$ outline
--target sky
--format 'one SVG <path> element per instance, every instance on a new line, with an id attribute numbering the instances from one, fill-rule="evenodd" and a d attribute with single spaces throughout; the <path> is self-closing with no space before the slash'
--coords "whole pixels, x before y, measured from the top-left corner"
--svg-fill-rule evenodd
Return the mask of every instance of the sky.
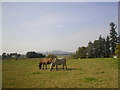
<path id="1" fill-rule="evenodd" d="M 24 54 L 29 51 L 37 51 L 35 52 L 43 51 L 45 52 L 55 50 L 62 50 L 64 51 L 75 52 L 79 46 L 87 46 L 88 42 L 96 40 L 101 35 L 103 36 L 101 37 L 106 37 L 110 32 L 109 33 L 110 28 L 109 26 L 110 22 L 114 22 L 117 26 L 118 24 L 118 3 L 116 2 L 3 2 L 2 5 L 2 52 L 0 52 L 0 53 L 4 52 L 8 53 L 15 52 L 19 53 Z"/>

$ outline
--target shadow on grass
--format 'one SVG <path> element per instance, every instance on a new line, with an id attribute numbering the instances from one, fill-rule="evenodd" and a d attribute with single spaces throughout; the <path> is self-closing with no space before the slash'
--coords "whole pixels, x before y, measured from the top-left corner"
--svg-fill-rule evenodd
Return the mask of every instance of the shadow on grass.
<path id="1" fill-rule="evenodd" d="M 76 70 L 80 68 L 78 68 L 67 68 L 67 70 Z"/>
<path id="2" fill-rule="evenodd" d="M 40 72 L 34 72 L 31 74 L 43 74 Z"/>
<path id="3" fill-rule="evenodd" d="M 82 68 L 68 68 L 66 69 L 60 68 L 57 70 L 61 69 L 59 70 L 82 70 Z"/>
<path id="4" fill-rule="evenodd" d="M 72 70 L 84 70 L 81 68 L 66 68 L 68 69 L 64 68 L 65 69 L 61 68 L 58 68 L 58 70 L 55 69 L 57 68 L 53 68 L 53 70 L 60 71 L 63 70 L 67 71 Z M 42 71 L 51 70 L 49 69 L 42 69 Z M 32 73 L 35 74 L 40 74 L 38 73 Z"/>

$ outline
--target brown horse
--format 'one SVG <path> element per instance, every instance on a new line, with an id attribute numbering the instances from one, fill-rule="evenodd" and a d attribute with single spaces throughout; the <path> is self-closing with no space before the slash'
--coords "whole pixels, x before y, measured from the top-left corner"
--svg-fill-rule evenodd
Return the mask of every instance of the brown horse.
<path id="1" fill-rule="evenodd" d="M 41 59 L 38 66 L 39 66 L 39 69 L 44 69 L 44 64 L 46 67 L 47 70 L 47 64 L 50 64 L 54 58 L 47 58 L 45 59 Z M 43 63 L 43 68 L 42 66 Z"/>

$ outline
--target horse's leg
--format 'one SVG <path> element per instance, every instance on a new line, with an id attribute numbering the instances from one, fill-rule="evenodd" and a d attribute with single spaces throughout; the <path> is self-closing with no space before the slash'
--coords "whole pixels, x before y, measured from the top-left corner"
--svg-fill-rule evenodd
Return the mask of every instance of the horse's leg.
<path id="1" fill-rule="evenodd" d="M 51 66 L 50 70 L 51 72 L 53 68 Z"/>
<path id="2" fill-rule="evenodd" d="M 44 71 L 44 65 L 43 63 L 43 68 L 42 68 Z"/>
<path id="3" fill-rule="evenodd" d="M 64 63 L 63 65 L 63 70 L 64 68 Z"/>
<path id="4" fill-rule="evenodd" d="M 47 71 L 47 64 L 45 64 L 46 68 Z"/>
<path id="5" fill-rule="evenodd" d="M 56 70 L 58 70 L 58 66 L 56 64 Z"/>
<path id="6" fill-rule="evenodd" d="M 39 65 L 39 69 L 42 69 L 42 63 L 39 63 L 38 67 Z"/>
<path id="7" fill-rule="evenodd" d="M 67 70 L 67 66 L 65 62 L 65 64 Z"/>
<path id="8" fill-rule="evenodd" d="M 52 71 L 53 67 L 54 66 L 50 65 L 50 71 Z"/>

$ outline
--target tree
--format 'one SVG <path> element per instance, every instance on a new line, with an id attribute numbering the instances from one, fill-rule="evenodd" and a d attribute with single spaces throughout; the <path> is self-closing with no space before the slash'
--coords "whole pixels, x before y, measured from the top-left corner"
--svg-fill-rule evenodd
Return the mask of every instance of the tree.
<path id="1" fill-rule="evenodd" d="M 112 21 L 110 24 L 110 44 L 111 50 L 110 48 L 111 51 L 111 55 L 114 55 L 115 54 L 115 50 L 117 42 L 118 42 L 117 33 L 115 30 L 117 27 Z"/>
<path id="2" fill-rule="evenodd" d="M 87 52 L 88 58 L 93 58 L 94 57 L 93 48 L 93 43 L 90 41 L 88 44 L 87 48 Z"/>
<path id="3" fill-rule="evenodd" d="M 10 54 L 6 54 L 6 58 L 11 58 Z"/>
<path id="4" fill-rule="evenodd" d="M 86 58 L 87 54 L 87 48 L 83 46 L 81 48 L 80 46 L 76 52 L 77 58 Z"/>
<path id="5" fill-rule="evenodd" d="M 120 44 L 119 42 L 116 46 L 115 53 L 117 56 L 118 57 L 120 58 Z"/>
<path id="6" fill-rule="evenodd" d="M 26 55 L 27 58 L 42 58 L 46 56 L 40 53 L 39 54 L 33 51 L 34 52 L 27 52 Z"/>
<path id="7" fill-rule="evenodd" d="M 46 56 L 41 53 L 38 53 L 37 57 L 40 58 L 45 58 Z"/>
<path id="8" fill-rule="evenodd" d="M 103 47 L 102 50 L 103 48 L 102 53 L 102 57 L 106 58 L 105 57 L 107 56 L 105 56 L 106 52 L 106 42 L 105 38 L 102 38 Z"/>
<path id="9" fill-rule="evenodd" d="M 5 59 L 7 56 L 7 54 L 5 53 L 2 54 L 2 59 Z"/>
<path id="10" fill-rule="evenodd" d="M 78 58 L 77 54 L 72 54 L 69 56 L 73 59 L 78 59 Z"/>
<path id="11" fill-rule="evenodd" d="M 98 57 L 105 57 L 105 39 L 101 37 L 101 36 L 100 34 L 99 41 L 99 50 L 100 56 Z"/>
<path id="12" fill-rule="evenodd" d="M 48 54 L 46 58 L 57 58 L 57 56 L 53 54 Z"/>
<path id="13" fill-rule="evenodd" d="M 120 44 L 120 33 L 118 36 L 118 41 Z"/>
<path id="14" fill-rule="evenodd" d="M 17 58 L 20 58 L 21 54 L 17 54 Z"/>
<path id="15" fill-rule="evenodd" d="M 110 57 L 110 39 L 108 35 L 105 42 L 105 57 Z"/>
<path id="16" fill-rule="evenodd" d="M 100 59 L 101 55 L 100 46 L 100 41 L 99 40 L 95 40 L 93 44 L 94 49 L 93 47 L 93 49 L 94 57 L 97 58 L 99 57 Z"/>

